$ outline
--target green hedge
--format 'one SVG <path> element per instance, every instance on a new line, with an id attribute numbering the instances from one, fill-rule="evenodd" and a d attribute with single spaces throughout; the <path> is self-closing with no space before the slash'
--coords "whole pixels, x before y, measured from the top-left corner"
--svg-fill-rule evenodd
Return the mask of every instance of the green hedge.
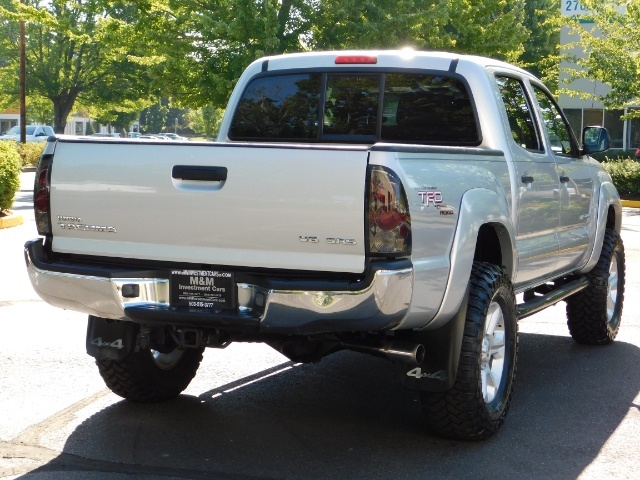
<path id="1" fill-rule="evenodd" d="M 16 144 L 18 153 L 22 159 L 22 166 L 29 166 L 36 167 L 46 145 L 46 142 L 30 142 L 23 144 Z"/>
<path id="2" fill-rule="evenodd" d="M 15 142 L 11 141 L 0 141 L 0 211 L 7 210 L 11 208 L 16 193 L 20 187 L 20 176 L 22 165 L 21 158 L 17 151 Z"/>
<path id="3" fill-rule="evenodd" d="M 632 159 L 619 159 L 613 160 L 608 158 L 602 164 L 611 176 L 614 184 L 622 197 L 636 197 L 640 198 L 640 162 L 637 162 Z"/>

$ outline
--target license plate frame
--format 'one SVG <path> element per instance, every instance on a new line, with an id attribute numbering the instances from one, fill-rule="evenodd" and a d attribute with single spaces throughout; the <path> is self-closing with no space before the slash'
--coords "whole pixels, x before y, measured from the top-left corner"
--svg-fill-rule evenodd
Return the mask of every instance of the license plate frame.
<path id="1" fill-rule="evenodd" d="M 171 270 L 170 281 L 170 307 L 183 307 L 210 310 L 230 310 L 236 308 L 236 286 L 233 272 L 214 270 L 181 269 L 183 270 Z"/>

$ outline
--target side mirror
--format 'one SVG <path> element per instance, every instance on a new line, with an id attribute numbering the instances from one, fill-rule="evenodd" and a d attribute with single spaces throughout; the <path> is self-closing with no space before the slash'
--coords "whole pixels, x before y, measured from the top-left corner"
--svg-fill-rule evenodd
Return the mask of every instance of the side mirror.
<path id="1" fill-rule="evenodd" d="M 610 135 L 607 129 L 603 127 L 593 126 L 588 126 L 583 129 L 582 136 L 583 153 L 586 154 L 601 152 L 608 150 L 610 143 Z"/>

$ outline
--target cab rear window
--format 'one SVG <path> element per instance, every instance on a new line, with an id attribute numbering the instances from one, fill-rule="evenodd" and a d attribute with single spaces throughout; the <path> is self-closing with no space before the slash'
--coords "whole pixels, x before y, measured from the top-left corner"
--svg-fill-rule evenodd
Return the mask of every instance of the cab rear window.
<path id="1" fill-rule="evenodd" d="M 481 139 L 473 103 L 466 84 L 454 77 L 445 75 L 406 73 L 345 74 L 341 73 L 305 73 L 256 77 L 248 84 L 238 104 L 229 133 L 231 140 L 373 143 L 377 141 L 462 146 L 479 144 Z"/>

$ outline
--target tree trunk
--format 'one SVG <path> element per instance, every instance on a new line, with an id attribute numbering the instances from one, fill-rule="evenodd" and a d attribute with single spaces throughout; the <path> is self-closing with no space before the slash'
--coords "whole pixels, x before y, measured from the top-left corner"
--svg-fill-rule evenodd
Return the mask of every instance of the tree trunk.
<path id="1" fill-rule="evenodd" d="M 53 127 L 56 134 L 63 134 L 67 123 L 67 119 L 73 108 L 75 102 L 78 96 L 79 92 L 71 90 L 73 91 L 60 94 L 57 97 L 51 98 L 54 108 L 54 123 Z"/>
<path id="2" fill-rule="evenodd" d="M 276 36 L 279 43 L 279 51 L 273 53 L 284 53 L 286 46 L 286 25 L 290 18 L 291 11 L 293 6 L 291 0 L 282 0 L 280 9 L 277 16 L 278 26 L 278 30 Z"/>

